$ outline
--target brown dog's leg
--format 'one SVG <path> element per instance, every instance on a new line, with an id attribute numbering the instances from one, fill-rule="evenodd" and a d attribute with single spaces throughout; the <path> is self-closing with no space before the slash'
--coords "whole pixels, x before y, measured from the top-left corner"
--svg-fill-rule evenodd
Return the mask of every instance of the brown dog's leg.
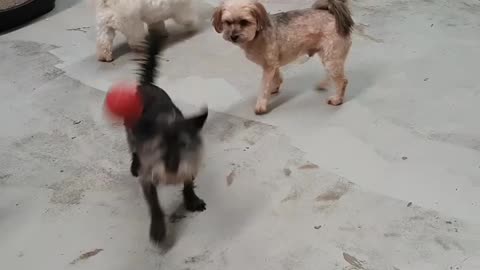
<path id="1" fill-rule="evenodd" d="M 263 69 L 262 87 L 261 92 L 257 99 L 257 101 L 255 109 L 255 113 L 259 115 L 267 113 L 268 102 L 275 85 L 274 81 L 275 75 L 278 70 L 278 68 L 271 67 L 267 67 Z"/>
<path id="2" fill-rule="evenodd" d="M 278 94 L 282 83 L 283 83 L 283 79 L 281 73 L 279 69 L 276 70 L 275 75 L 273 81 L 274 79 L 274 85 L 271 94 L 274 95 L 274 94 Z"/>
<path id="3" fill-rule="evenodd" d="M 327 69 L 328 69 L 331 80 L 335 83 L 336 90 L 336 94 L 328 99 L 328 104 L 335 106 L 341 105 L 343 102 L 348 82 L 344 74 L 344 70 L 343 63 L 333 62 L 332 63 L 326 62 Z"/>
<path id="4" fill-rule="evenodd" d="M 335 83 L 336 90 L 336 94 L 328 98 L 328 104 L 335 106 L 341 105 L 343 103 L 348 82 L 347 78 L 345 77 L 344 70 L 344 65 L 345 61 L 346 53 L 342 53 L 335 55 L 330 55 L 326 56 L 322 59 L 325 67 L 327 71 L 329 76 L 328 80 L 324 80 L 320 86 L 327 86 L 331 82 Z"/>
<path id="5" fill-rule="evenodd" d="M 348 86 L 348 81 L 344 73 L 344 65 L 349 52 L 351 46 L 351 42 L 350 38 L 337 38 L 325 44 L 321 48 L 319 54 L 322 61 L 328 73 L 330 81 L 334 83 L 336 88 L 336 94 L 328 99 L 328 104 L 335 106 L 341 105 L 343 103 L 345 95 L 347 84 Z"/>

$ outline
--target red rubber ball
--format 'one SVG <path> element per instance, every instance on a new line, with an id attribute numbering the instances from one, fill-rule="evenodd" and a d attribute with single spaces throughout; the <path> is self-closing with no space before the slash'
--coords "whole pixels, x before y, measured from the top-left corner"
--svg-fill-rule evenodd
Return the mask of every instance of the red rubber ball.
<path id="1" fill-rule="evenodd" d="M 113 86 L 109 91 L 106 96 L 105 102 L 105 106 L 107 110 L 112 116 L 123 119 L 126 122 L 134 122 L 139 119 L 141 115 L 143 110 L 143 106 L 142 99 L 139 93 L 138 93 L 136 85 L 121 83 Z"/>

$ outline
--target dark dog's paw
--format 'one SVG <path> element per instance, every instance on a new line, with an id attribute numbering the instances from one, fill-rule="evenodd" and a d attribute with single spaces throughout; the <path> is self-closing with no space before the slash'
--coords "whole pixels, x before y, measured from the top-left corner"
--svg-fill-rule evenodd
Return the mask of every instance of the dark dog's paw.
<path id="1" fill-rule="evenodd" d="M 192 199 L 188 200 L 185 201 L 185 206 L 188 211 L 195 212 L 201 212 L 206 210 L 206 203 L 201 199 L 197 197 L 197 198 Z"/>
<path id="2" fill-rule="evenodd" d="M 139 176 L 140 162 L 137 155 L 135 154 L 132 155 L 132 160 L 130 169 L 132 176 L 137 177 Z"/>
<path id="3" fill-rule="evenodd" d="M 152 222 L 150 228 L 150 238 L 153 243 L 158 245 L 158 244 L 162 243 L 166 236 L 166 228 L 165 224 L 163 220 L 157 220 L 159 221 L 152 220 Z"/>

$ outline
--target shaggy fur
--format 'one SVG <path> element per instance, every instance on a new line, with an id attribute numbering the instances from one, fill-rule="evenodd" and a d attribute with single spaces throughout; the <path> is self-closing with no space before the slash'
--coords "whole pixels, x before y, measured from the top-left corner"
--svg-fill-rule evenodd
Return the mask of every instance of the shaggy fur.
<path id="1" fill-rule="evenodd" d="M 212 17 L 212 25 L 218 33 L 223 33 L 224 39 L 240 46 L 245 52 L 247 58 L 263 68 L 262 88 L 254 111 L 258 114 L 266 113 L 270 96 L 278 92 L 283 81 L 279 68 L 288 64 L 305 55 L 311 56 L 318 54 L 328 73 L 328 78 L 321 81 L 318 87 L 324 90 L 332 80 L 336 87 L 336 94 L 328 99 L 328 103 L 335 106 L 343 103 L 348 81 L 344 73 L 344 65 L 351 46 L 351 30 L 354 24 L 345 0 L 319 0 L 310 8 L 285 12 L 269 15 L 262 4 L 255 0 L 228 0 L 217 8 Z"/>
<path id="2" fill-rule="evenodd" d="M 112 46 L 115 35 L 115 31 L 119 31 L 126 36 L 128 44 L 132 49 L 137 51 L 142 49 L 142 43 L 145 38 L 145 22 L 148 26 L 149 31 L 153 31 L 163 36 L 167 35 L 164 21 L 168 19 L 172 19 L 188 28 L 188 29 L 193 30 L 199 19 L 197 14 L 192 5 L 192 0 L 94 0 L 96 5 L 97 37 L 97 57 L 99 61 L 106 61 L 108 62 L 113 60 L 112 51 Z"/>
<path id="3" fill-rule="evenodd" d="M 185 118 L 182 113 L 175 105 L 165 91 L 153 84 L 156 73 L 157 57 L 161 46 L 158 35 L 148 35 L 145 59 L 141 60 L 139 84 L 137 88 L 142 99 L 144 107 L 141 118 L 133 124 L 126 123 L 127 138 L 132 157 L 131 171 L 132 175 L 140 177 L 140 181 L 151 215 L 150 237 L 153 242 L 158 243 L 165 239 L 166 229 L 163 212 L 160 206 L 156 189 L 157 185 L 161 185 L 184 184 L 183 196 L 186 209 L 192 211 L 202 211 L 206 209 L 205 202 L 195 195 L 193 182 L 197 174 L 201 162 L 203 145 L 200 133 L 207 118 L 207 110 L 195 117 Z"/>

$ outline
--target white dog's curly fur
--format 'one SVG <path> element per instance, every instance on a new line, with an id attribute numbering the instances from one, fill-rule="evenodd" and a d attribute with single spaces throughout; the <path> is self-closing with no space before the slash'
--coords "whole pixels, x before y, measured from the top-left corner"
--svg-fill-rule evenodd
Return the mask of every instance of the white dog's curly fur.
<path id="1" fill-rule="evenodd" d="M 99 61 L 112 61 L 112 46 L 115 35 L 115 31 L 119 31 L 124 34 L 130 47 L 134 50 L 141 49 L 145 36 L 145 24 L 147 24 L 149 31 L 154 31 L 160 34 L 166 35 L 165 20 L 172 19 L 176 22 L 192 30 L 193 30 L 199 20 L 198 15 L 192 5 L 192 0 L 94 0 L 96 5 L 97 37 L 97 57 Z"/>

